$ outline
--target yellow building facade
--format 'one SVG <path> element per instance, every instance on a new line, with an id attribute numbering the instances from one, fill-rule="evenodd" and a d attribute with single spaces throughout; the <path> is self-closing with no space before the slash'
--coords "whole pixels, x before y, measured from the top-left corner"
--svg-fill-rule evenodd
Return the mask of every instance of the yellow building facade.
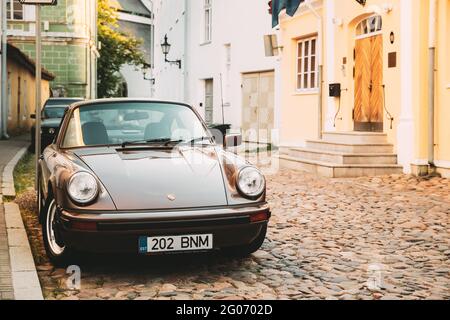
<path id="1" fill-rule="evenodd" d="M 436 170 L 444 176 L 450 177 L 450 62 L 450 0 L 368 0 L 363 4 L 354 0 L 303 1 L 293 18 L 282 12 L 279 17 L 281 21 L 276 29 L 282 49 L 280 67 L 281 74 L 280 142 L 281 148 L 304 147 L 307 140 L 321 138 L 324 132 L 357 132 L 384 133 L 405 173 L 423 173 L 429 169 Z M 320 77 L 322 82 L 320 91 Z"/>
<path id="2" fill-rule="evenodd" d="M 8 133 L 13 135 L 28 132 L 34 122 L 29 116 L 36 113 L 36 92 L 35 65 L 34 61 L 17 48 L 8 43 L 8 59 L 7 63 L 8 81 L 8 100 L 9 104 L 8 119 Z M 50 81 L 54 80 L 54 75 L 43 69 L 42 72 L 41 93 L 42 99 L 40 106 L 42 107 L 50 95 Z"/>

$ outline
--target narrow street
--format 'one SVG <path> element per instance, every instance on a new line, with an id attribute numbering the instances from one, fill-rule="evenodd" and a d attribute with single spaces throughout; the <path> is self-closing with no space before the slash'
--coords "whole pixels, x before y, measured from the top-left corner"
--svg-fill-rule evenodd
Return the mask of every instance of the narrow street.
<path id="1" fill-rule="evenodd" d="M 247 259 L 235 259 L 218 255 L 185 255 L 161 257 L 82 256 L 75 262 L 81 267 L 81 290 L 69 290 L 66 285 L 67 275 L 65 269 L 55 269 L 46 260 L 39 229 L 34 214 L 26 210 L 22 212 L 30 237 L 41 282 L 46 299 L 269 299 L 450 299 L 450 246 L 449 241 L 450 183 L 448 179 L 434 178 L 430 180 L 403 175 L 352 179 L 332 179 L 318 178 L 306 173 L 283 170 L 276 175 L 268 177 L 268 194 L 273 213 L 268 236 L 262 250 Z M 33 207 L 33 198 L 28 192 L 16 199 L 23 209 Z"/>
<path id="2" fill-rule="evenodd" d="M 274 300 L 450 300 L 450 0 L 244 0 L 198 0 L 172 1 L 136 0 L 0 0 L 0 300 L 176 300 L 176 316 L 196 315 L 185 310 L 205 310 L 209 300 L 225 300 L 223 315 L 276 315 Z M 268 311 L 240 307 L 264 300 Z M 168 314 L 167 303 L 156 304 L 151 313 Z M 304 306 L 294 307 L 304 314 Z"/>

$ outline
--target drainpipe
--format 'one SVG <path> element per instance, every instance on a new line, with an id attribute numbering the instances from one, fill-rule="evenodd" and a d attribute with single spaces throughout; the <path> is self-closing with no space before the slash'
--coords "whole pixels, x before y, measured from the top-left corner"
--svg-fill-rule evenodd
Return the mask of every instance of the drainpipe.
<path id="1" fill-rule="evenodd" d="M 9 137 L 7 133 L 8 117 L 9 106 L 8 103 L 8 90 L 7 67 L 7 24 L 6 5 L 7 1 L 2 1 L 1 16 L 1 39 L 2 45 L 1 49 L 2 53 L 1 58 L 1 62 L 2 66 L 1 71 L 1 103 L 0 114 L 1 112 L 0 120 L 1 122 L 0 127 L 1 129 L 0 134 L 0 138 L 4 139 L 8 139 Z"/>
<path id="2" fill-rule="evenodd" d="M 189 6 L 189 0 L 185 0 L 185 5 L 184 3 L 185 11 L 185 15 L 184 20 L 185 24 L 184 29 L 184 48 L 182 56 L 184 57 L 183 66 L 184 67 L 183 74 L 184 80 L 183 87 L 184 95 L 183 93 L 184 102 L 186 103 L 190 103 L 189 87 L 188 68 L 188 54 L 189 38 L 188 40 L 189 34 L 189 22 L 190 17 Z"/>
<path id="3" fill-rule="evenodd" d="M 435 136 L 434 132 L 435 126 L 434 117 L 435 119 L 435 71 L 436 63 L 435 59 L 436 53 L 436 33 L 437 5 L 437 0 L 430 0 L 429 3 L 429 66 L 428 75 L 429 79 L 428 90 L 428 162 L 432 169 L 435 166 L 434 161 L 435 161 L 434 156 Z"/>
<path id="4" fill-rule="evenodd" d="M 313 6 L 311 0 L 305 0 L 305 4 L 308 8 L 318 20 L 318 69 L 319 67 L 318 74 L 318 133 L 318 138 L 322 140 L 323 120 L 323 113 L 322 109 L 323 99 L 323 87 L 322 83 L 323 75 L 323 21 L 322 17 Z"/>
<path id="5" fill-rule="evenodd" d="M 150 36 L 151 46 L 151 58 L 150 62 L 151 66 L 151 78 L 155 80 L 154 72 L 155 68 L 155 20 L 154 5 L 153 1 L 150 1 L 151 21 L 151 32 Z M 150 95 L 153 99 L 154 98 L 155 90 L 155 82 L 151 82 L 151 88 Z"/>

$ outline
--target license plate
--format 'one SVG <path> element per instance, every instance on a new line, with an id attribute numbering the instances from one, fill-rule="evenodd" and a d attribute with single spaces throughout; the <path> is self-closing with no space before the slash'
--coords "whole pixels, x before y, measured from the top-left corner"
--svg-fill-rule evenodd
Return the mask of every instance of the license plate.
<path id="1" fill-rule="evenodd" d="M 213 234 L 204 234 L 202 235 L 191 235 L 171 236 L 149 237 L 139 237 L 139 253 L 159 253 L 166 252 L 189 251 L 209 250 L 213 249 Z"/>

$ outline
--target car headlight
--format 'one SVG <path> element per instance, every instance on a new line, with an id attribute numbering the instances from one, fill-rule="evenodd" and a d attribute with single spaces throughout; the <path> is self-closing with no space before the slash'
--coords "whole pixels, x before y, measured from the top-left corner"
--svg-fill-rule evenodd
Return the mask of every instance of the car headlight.
<path id="1" fill-rule="evenodd" d="M 240 192 L 246 197 L 252 198 L 256 198 L 262 195 L 265 189 L 265 179 L 259 170 L 253 167 L 245 167 L 239 171 L 237 182 L 237 187 Z"/>
<path id="2" fill-rule="evenodd" d="M 99 191 L 98 182 L 91 173 L 85 172 L 78 172 L 73 174 L 69 181 L 67 188 L 69 196 L 77 203 L 82 204 L 86 204 L 92 201 L 97 197 Z"/>

